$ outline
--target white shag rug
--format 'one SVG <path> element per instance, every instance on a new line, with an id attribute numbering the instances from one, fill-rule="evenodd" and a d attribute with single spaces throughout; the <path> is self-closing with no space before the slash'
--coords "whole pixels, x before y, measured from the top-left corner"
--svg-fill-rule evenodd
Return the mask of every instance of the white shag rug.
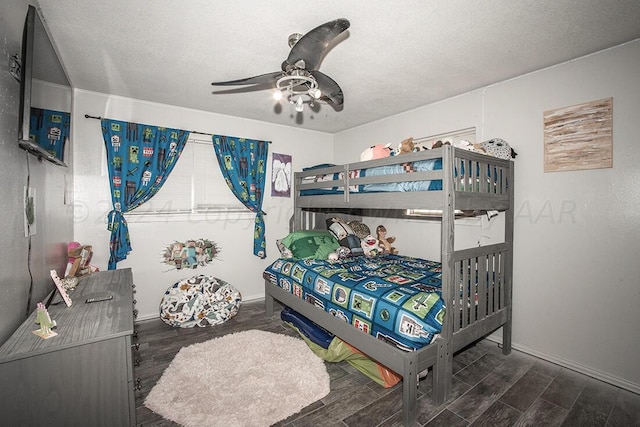
<path id="1" fill-rule="evenodd" d="M 323 361 L 312 352 L 303 340 L 284 335 L 256 330 L 250 330 L 220 337 L 201 343 L 191 345 L 180 350 L 146 398 L 144 405 L 165 418 L 188 427 L 213 426 L 248 426 L 265 427 L 287 418 L 330 393 L 330 380 Z"/>

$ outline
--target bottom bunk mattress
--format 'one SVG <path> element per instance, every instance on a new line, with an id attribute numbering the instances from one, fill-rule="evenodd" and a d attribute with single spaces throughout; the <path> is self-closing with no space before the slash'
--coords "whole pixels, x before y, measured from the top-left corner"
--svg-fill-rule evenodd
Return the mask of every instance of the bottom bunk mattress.
<path id="1" fill-rule="evenodd" d="M 362 331 L 406 350 L 414 350 L 429 344 L 441 330 L 445 312 L 445 306 L 441 294 L 441 263 L 417 258 L 388 254 L 370 258 L 362 256 L 333 261 L 318 259 L 278 259 L 265 269 L 265 279 L 277 286 L 351 324 Z"/>

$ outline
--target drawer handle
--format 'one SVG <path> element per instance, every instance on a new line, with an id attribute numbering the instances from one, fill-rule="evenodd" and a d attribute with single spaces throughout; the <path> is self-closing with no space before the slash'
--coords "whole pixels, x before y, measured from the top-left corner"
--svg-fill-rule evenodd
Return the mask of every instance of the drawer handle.
<path id="1" fill-rule="evenodd" d="M 142 385 L 141 384 L 142 380 L 139 378 L 138 377 L 135 381 L 135 384 L 134 389 L 139 391 L 140 390 L 142 389 Z"/>
<path id="2" fill-rule="evenodd" d="M 133 317 L 136 318 L 137 318 L 138 314 L 138 310 L 136 309 L 134 309 L 133 312 Z"/>
<path id="3" fill-rule="evenodd" d="M 141 363 L 141 358 L 137 357 L 134 361 L 134 365 L 137 367 L 139 367 Z"/>
<path id="4" fill-rule="evenodd" d="M 134 343 L 136 344 L 132 344 L 131 347 L 132 348 L 133 348 L 137 351 L 139 351 L 140 344 L 138 343 Z"/>

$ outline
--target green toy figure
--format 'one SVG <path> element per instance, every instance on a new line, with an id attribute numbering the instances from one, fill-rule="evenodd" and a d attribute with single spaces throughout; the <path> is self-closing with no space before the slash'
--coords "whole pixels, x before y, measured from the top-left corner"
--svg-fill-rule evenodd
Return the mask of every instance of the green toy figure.
<path id="1" fill-rule="evenodd" d="M 45 306 L 41 301 L 37 305 L 37 310 L 36 323 L 40 325 L 40 329 L 33 331 L 33 333 L 39 336 L 44 339 L 46 339 L 57 335 L 58 334 L 51 329 L 56 326 L 56 322 L 51 319 L 49 314 Z"/>

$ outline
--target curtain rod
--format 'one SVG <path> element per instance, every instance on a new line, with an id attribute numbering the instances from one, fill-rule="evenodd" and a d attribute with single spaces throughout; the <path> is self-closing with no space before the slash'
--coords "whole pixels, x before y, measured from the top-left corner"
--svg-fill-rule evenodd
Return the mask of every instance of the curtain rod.
<path id="1" fill-rule="evenodd" d="M 102 117 L 98 116 L 94 116 L 87 114 L 85 114 L 84 117 L 87 118 L 93 119 L 102 120 Z M 187 132 L 193 133 L 211 136 L 214 136 L 214 134 L 196 131 L 189 131 Z"/>

